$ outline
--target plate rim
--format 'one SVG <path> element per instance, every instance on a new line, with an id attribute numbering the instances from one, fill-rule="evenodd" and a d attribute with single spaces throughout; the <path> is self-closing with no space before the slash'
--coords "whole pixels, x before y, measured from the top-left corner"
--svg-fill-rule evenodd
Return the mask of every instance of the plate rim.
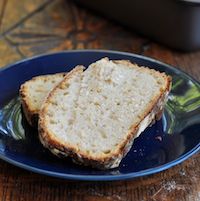
<path id="1" fill-rule="evenodd" d="M 49 56 L 59 54 L 65 53 L 69 53 L 94 52 L 99 52 L 112 53 L 121 55 L 125 55 L 135 57 L 140 59 L 144 59 L 158 64 L 166 66 L 168 68 L 173 70 L 174 71 L 183 73 L 186 77 L 197 83 L 199 85 L 200 85 L 200 81 L 199 81 L 195 78 L 194 78 L 186 72 L 183 70 L 178 67 L 180 66 L 175 66 L 161 61 L 154 58 L 142 55 L 139 54 L 122 51 L 113 50 L 99 49 L 73 49 L 71 50 L 66 50 L 54 52 L 35 55 L 34 56 L 22 59 L 10 64 L 0 67 L 0 73 L 5 70 L 7 70 L 12 67 L 31 60 L 40 58 L 41 57 Z"/>
<path id="2" fill-rule="evenodd" d="M 140 177 L 151 175 L 168 169 L 176 165 L 177 165 L 186 160 L 191 156 L 200 151 L 200 143 L 199 143 L 188 152 L 183 155 L 180 157 L 168 163 L 163 164 L 163 165 L 145 170 L 140 171 L 132 173 L 126 173 L 118 175 L 90 175 L 84 174 L 86 175 L 78 174 L 74 174 L 60 173 L 52 171 L 50 171 L 34 167 L 30 165 L 27 165 L 4 156 L 5 155 L 0 154 L 0 159 L 1 159 L 15 166 L 32 172 L 49 176 L 56 178 L 67 179 L 72 180 L 93 181 L 108 181 L 127 180 L 134 179 Z"/>
<path id="3" fill-rule="evenodd" d="M 184 161 L 194 154 L 200 151 L 200 141 L 198 144 L 189 151 L 184 154 L 176 159 L 157 167 L 147 169 L 136 172 L 120 174 L 121 175 L 90 175 L 61 173 L 56 172 L 42 169 L 16 161 L 13 159 L 7 157 L 0 152 L 0 159 L 1 159 L 11 164 L 26 170 L 41 174 L 58 178 L 74 180 L 97 181 L 105 181 L 124 180 L 128 180 L 133 179 L 139 177 L 150 175 L 163 171 L 172 167 Z M 82 50 L 68 50 L 42 54 L 27 58 L 18 61 L 0 68 L 0 74 L 4 71 L 22 63 L 43 57 L 48 56 L 66 53 L 94 52 L 99 53 L 99 52 L 106 53 L 112 53 L 116 54 L 129 56 L 149 61 L 155 63 L 159 64 L 168 68 L 177 73 L 181 72 L 186 78 L 191 80 L 195 83 L 200 86 L 200 82 L 182 70 L 171 65 L 160 61 L 156 59 L 141 55 L 127 52 L 111 50 L 95 49 L 86 49 Z"/>

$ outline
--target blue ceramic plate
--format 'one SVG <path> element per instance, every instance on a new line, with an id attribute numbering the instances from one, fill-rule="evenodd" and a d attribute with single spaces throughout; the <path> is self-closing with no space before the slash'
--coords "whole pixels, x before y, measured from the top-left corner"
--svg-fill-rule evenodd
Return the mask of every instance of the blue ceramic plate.
<path id="1" fill-rule="evenodd" d="M 0 70 L 0 158 L 12 164 L 31 171 L 51 176 L 68 179 L 85 180 L 116 180 L 129 179 L 154 173 L 167 169 L 181 162 L 189 157 L 200 149 L 200 84 L 192 78 L 181 71 L 161 62 L 142 56 L 127 53 L 111 51 L 86 50 L 82 51 L 70 51 L 44 55 L 28 59 L 22 61 Z M 39 143 L 37 136 L 37 131 L 29 127 L 23 115 L 18 96 L 19 86 L 25 81 L 30 79 L 34 76 L 65 71 L 69 71 L 78 64 L 82 64 L 86 66 L 103 57 L 108 57 L 111 59 L 127 59 L 140 65 L 148 66 L 157 70 L 163 71 L 172 76 L 173 80 L 172 89 L 161 120 L 157 122 L 151 127 L 147 129 L 136 139 L 132 148 L 125 158 L 122 161 L 119 168 L 103 171 L 80 166 L 72 163 L 70 159 L 62 160 L 55 157 Z"/>

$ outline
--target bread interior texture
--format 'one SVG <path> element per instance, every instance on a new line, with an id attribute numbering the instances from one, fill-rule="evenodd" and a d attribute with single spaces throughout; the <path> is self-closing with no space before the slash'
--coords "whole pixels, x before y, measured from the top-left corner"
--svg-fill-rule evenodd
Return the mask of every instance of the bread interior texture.
<path id="1" fill-rule="evenodd" d="M 45 117 L 45 126 L 51 134 L 51 138 L 60 142 L 64 146 L 70 147 L 83 154 L 95 158 L 100 158 L 119 153 L 123 143 L 125 142 L 132 129 L 144 118 L 144 116 L 155 100 L 160 95 L 160 91 L 165 90 L 166 86 L 166 76 L 160 76 L 162 74 L 152 70 L 137 66 L 128 62 L 112 61 L 106 59 L 102 59 L 92 64 L 84 71 L 78 71 L 69 76 L 52 94 L 49 98 L 48 108 Z"/>

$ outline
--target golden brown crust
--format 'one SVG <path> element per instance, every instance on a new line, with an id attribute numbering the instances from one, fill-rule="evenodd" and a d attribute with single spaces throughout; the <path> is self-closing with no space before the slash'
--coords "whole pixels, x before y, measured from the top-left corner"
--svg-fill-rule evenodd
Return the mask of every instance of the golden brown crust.
<path id="1" fill-rule="evenodd" d="M 22 106 L 24 114 L 26 118 L 26 119 L 30 125 L 34 127 L 37 126 L 38 115 L 38 111 L 33 110 L 30 105 L 28 100 L 27 99 L 27 92 L 26 87 L 23 83 L 23 85 L 21 85 L 19 93 L 20 97 L 20 99 Z"/>
<path id="2" fill-rule="evenodd" d="M 115 167 L 114 163 L 118 162 L 117 159 L 121 159 L 127 153 L 128 145 L 129 144 L 131 145 L 139 128 L 142 121 L 150 114 L 152 110 L 156 109 L 156 113 L 153 117 L 152 122 L 154 119 L 158 119 L 161 114 L 162 108 L 158 108 L 157 105 L 160 101 L 165 101 L 166 95 L 169 92 L 171 84 L 171 78 L 164 73 L 160 73 L 152 69 L 149 70 L 154 74 L 154 73 L 159 76 L 163 76 L 167 83 L 164 89 L 160 91 L 157 97 L 155 97 L 151 104 L 145 111 L 141 116 L 139 121 L 131 127 L 127 136 L 125 140 L 120 145 L 116 151 L 109 154 L 96 157 L 87 154 L 79 150 L 78 147 L 73 147 L 68 144 L 64 144 L 64 143 L 59 141 L 51 134 L 46 126 L 44 117 L 46 112 L 46 109 L 48 105 L 48 101 L 45 103 L 43 108 L 40 113 L 39 122 L 39 136 L 41 141 L 44 146 L 48 148 L 51 152 L 57 155 L 71 156 L 75 162 L 80 163 L 84 165 L 88 165 L 102 169 L 106 168 Z M 54 92 L 57 88 L 61 86 L 76 72 L 80 70 L 74 69 L 74 71 L 68 74 L 60 84 L 60 85 L 54 88 L 48 96 L 47 100 L 53 96 Z M 124 62 L 131 67 L 136 67 L 128 61 L 115 61 L 113 62 L 124 64 Z M 148 69 L 141 66 L 141 71 L 145 71 Z"/>
<path id="3" fill-rule="evenodd" d="M 34 77 L 30 80 L 26 81 L 25 83 L 21 85 L 19 92 L 20 99 L 22 106 L 25 117 L 29 124 L 33 127 L 37 127 L 38 123 L 39 110 L 34 109 L 31 104 L 28 95 L 29 94 L 27 86 L 27 82 L 33 82 L 37 80 L 38 79 L 48 79 L 47 77 L 51 75 L 45 75 L 43 76 L 38 76 Z M 58 73 L 56 74 L 53 75 L 60 75 L 64 77 L 68 73 Z"/>

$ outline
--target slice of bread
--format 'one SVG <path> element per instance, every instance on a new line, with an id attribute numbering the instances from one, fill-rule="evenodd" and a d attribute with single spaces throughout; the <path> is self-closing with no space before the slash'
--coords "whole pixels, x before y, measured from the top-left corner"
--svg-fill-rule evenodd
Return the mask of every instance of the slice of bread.
<path id="1" fill-rule="evenodd" d="M 59 156 L 71 156 L 75 162 L 101 169 L 112 168 L 117 167 L 122 159 L 130 149 L 135 138 L 148 126 L 155 120 L 160 118 L 162 113 L 163 107 L 170 89 L 171 78 L 165 74 L 145 67 L 140 67 L 125 60 L 117 61 L 112 61 L 105 58 L 91 64 L 84 72 L 82 67 L 77 67 L 64 78 L 62 82 L 53 89 L 44 103 L 39 118 L 39 136 L 42 143 L 47 148 L 53 153 Z"/>
<path id="2" fill-rule="evenodd" d="M 56 73 L 58 74 L 44 75 L 35 77 L 21 85 L 20 90 L 20 98 L 25 116 L 28 122 L 31 126 L 37 127 L 38 118 L 38 114 L 41 108 L 41 106 L 45 99 L 48 95 L 51 90 L 60 82 L 61 82 L 64 77 L 67 73 Z"/>

